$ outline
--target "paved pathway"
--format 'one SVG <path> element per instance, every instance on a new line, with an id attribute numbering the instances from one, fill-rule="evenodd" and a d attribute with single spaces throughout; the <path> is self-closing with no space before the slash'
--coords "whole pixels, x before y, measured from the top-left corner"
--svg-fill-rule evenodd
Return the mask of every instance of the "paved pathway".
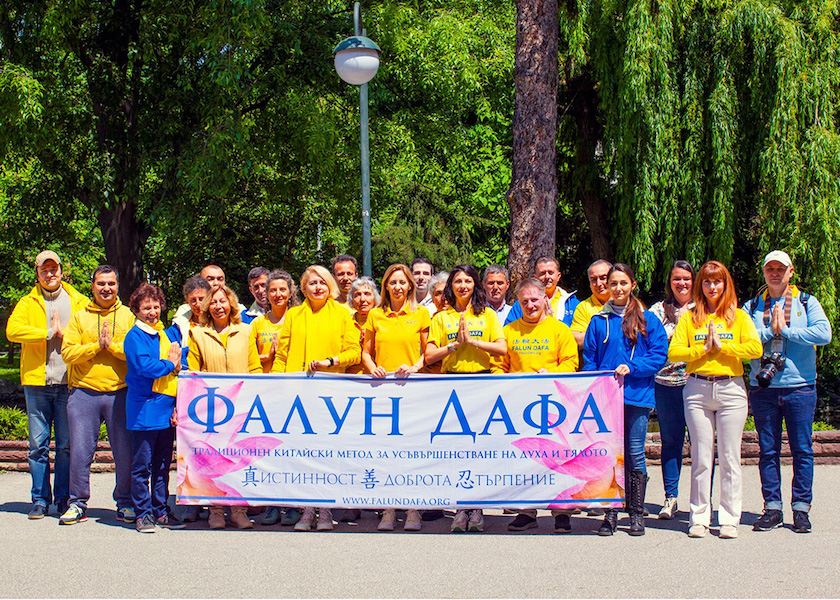
<path id="1" fill-rule="evenodd" d="M 54 516 L 38 521 L 27 521 L 29 479 L 27 474 L 0 473 L 0 527 L 3 557 L 0 597 L 468 597 L 837 597 L 840 592 L 840 524 L 832 498 L 840 497 L 840 466 L 817 466 L 812 534 L 795 534 L 788 528 L 755 534 L 750 527 L 760 512 L 761 504 L 757 467 L 745 467 L 745 510 L 738 540 L 721 540 L 715 535 L 700 540 L 686 537 L 687 515 L 683 510 L 676 521 L 647 520 L 647 535 L 637 539 L 626 535 L 627 516 L 620 521 L 620 530 L 612 539 L 595 536 L 600 518 L 573 517 L 573 535 L 553 535 L 550 516 L 540 516 L 540 528 L 515 534 L 505 531 L 511 517 L 490 510 L 485 534 L 448 534 L 449 519 L 425 524 L 420 533 L 377 533 L 374 513 L 365 513 L 358 525 L 340 524 L 333 533 L 296 533 L 275 527 L 250 531 L 207 531 L 203 521 L 186 530 L 142 534 L 116 521 L 110 497 L 113 474 L 92 476 L 93 497 L 87 523 L 59 527 Z M 647 499 L 652 513 L 661 503 L 660 469 L 653 466 Z M 680 502 L 687 509 L 688 470 L 684 468 Z M 783 479 L 790 481 L 790 467 L 783 467 Z"/>

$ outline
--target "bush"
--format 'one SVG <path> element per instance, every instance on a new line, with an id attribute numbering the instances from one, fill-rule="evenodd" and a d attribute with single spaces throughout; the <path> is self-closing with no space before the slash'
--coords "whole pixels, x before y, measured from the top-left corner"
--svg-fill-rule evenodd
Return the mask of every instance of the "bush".
<path id="1" fill-rule="evenodd" d="M 17 408 L 11 407 L 0 407 L 0 439 L 11 440 L 28 440 L 28 430 L 27 417 L 26 413 Z"/>

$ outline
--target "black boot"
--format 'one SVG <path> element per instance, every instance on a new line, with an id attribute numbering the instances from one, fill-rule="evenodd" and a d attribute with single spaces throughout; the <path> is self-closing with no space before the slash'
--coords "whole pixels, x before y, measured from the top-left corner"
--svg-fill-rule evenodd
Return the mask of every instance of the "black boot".
<path id="1" fill-rule="evenodd" d="M 617 527 L 618 510 L 610 508 L 605 510 L 605 517 L 603 522 L 598 531 L 598 535 L 603 536 L 612 536 Z"/>
<path id="2" fill-rule="evenodd" d="M 629 535 L 634 536 L 641 536 L 645 534 L 644 517 L 644 502 L 647 482 L 649 478 L 646 474 L 639 470 L 633 470 L 630 475 L 630 490 L 628 506 L 630 517 L 630 526 Z"/>

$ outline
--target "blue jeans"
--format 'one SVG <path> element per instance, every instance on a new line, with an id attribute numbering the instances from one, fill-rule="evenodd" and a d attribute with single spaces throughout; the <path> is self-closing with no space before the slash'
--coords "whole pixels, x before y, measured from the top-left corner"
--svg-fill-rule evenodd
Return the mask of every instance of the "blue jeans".
<path id="1" fill-rule="evenodd" d="M 135 430 L 130 431 L 133 454 L 133 461 L 131 471 L 131 496 L 138 520 L 147 515 L 159 518 L 167 513 L 169 470 L 172 459 L 175 429 L 170 427 L 162 430 L 141 431 Z"/>
<path id="2" fill-rule="evenodd" d="M 759 468 L 763 495 L 766 509 L 782 510 L 780 457 L 782 441 L 782 418 L 785 422 L 793 461 L 792 510 L 809 512 L 812 500 L 813 466 L 812 429 L 816 403 L 816 390 L 814 384 L 792 388 L 769 388 L 751 387 L 749 399 L 759 440 L 760 450 Z"/>
<path id="3" fill-rule="evenodd" d="M 53 499 L 53 490 L 56 504 L 69 500 L 70 438 L 67 414 L 67 402 L 70 389 L 65 385 L 57 385 L 41 386 L 25 385 L 24 390 L 28 418 L 29 440 L 29 469 L 32 480 L 31 497 L 32 503 L 49 507 Z M 55 431 L 54 491 L 50 485 L 50 465 L 49 450 L 52 426 Z"/>
<path id="4" fill-rule="evenodd" d="M 661 441 L 661 465 L 665 496 L 666 498 L 677 497 L 683 456 L 683 450 L 686 434 L 686 426 L 683 399 L 683 386 L 668 386 L 655 383 L 655 397 L 656 409 L 659 421 Z"/>
<path id="5" fill-rule="evenodd" d="M 645 446 L 650 408 L 624 404 L 624 422 L 625 434 L 624 438 L 625 450 L 625 470 L 628 474 L 634 470 L 639 470 L 646 474 Z"/>

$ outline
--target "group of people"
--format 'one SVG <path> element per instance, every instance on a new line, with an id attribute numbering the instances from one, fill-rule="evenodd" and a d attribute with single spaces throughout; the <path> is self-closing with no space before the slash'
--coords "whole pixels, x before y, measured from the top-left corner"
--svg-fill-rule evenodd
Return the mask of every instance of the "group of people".
<path id="1" fill-rule="evenodd" d="M 120 302 L 117 271 L 105 264 L 93 271 L 91 301 L 62 279 L 61 260 L 54 251 L 42 251 L 35 260 L 36 287 L 17 304 L 6 325 L 8 340 L 21 343 L 21 376 L 27 403 L 32 484 L 30 519 L 44 518 L 54 501 L 62 525 L 84 522 L 90 495 L 89 474 L 101 423 L 106 424 L 115 462 L 117 519 L 135 523 L 140 533 L 185 526 L 168 509 L 168 483 L 177 417 L 174 404 L 180 370 L 232 373 L 336 372 L 369 374 L 373 378 L 408 377 L 415 373 L 553 373 L 610 370 L 624 385 L 624 482 L 630 536 L 644 535 L 646 482 L 645 441 L 651 409 L 656 408 L 661 433 L 664 502 L 658 518 L 673 519 L 678 509 L 678 485 L 687 429 L 692 449 L 688 536 L 705 537 L 712 526 L 711 493 L 716 444 L 721 488 L 717 522 L 721 538 L 737 538 L 741 514 L 741 434 L 751 405 L 760 441 L 760 471 L 765 507 L 753 529 L 763 532 L 783 524 L 780 472 L 782 425 L 784 419 L 794 462 L 792 502 L 794 532 L 808 532 L 813 472 L 811 433 L 816 403 L 816 347 L 830 342 L 831 328 L 818 300 L 790 283 L 794 270 L 790 256 L 779 250 L 768 253 L 762 266 L 767 288 L 739 308 L 730 271 L 718 261 L 708 261 L 696 272 L 687 261 L 675 261 L 667 279 L 666 298 L 648 309 L 638 297 L 635 275 L 630 266 L 598 259 L 586 270 L 592 295 L 583 300 L 560 287 L 560 263 L 553 257 L 538 258 L 532 276 L 518 283 L 513 305 L 507 303 L 511 277 L 503 266 L 491 265 L 482 276 L 466 263 L 438 274 L 427 258 L 389 266 L 378 285 L 371 277 L 359 277 L 355 257 L 339 254 L 329 269 L 315 264 L 306 269 L 297 283 L 287 271 L 253 268 L 247 277 L 252 306 L 242 306 L 217 265 L 209 265 L 183 285 L 184 302 L 167 329 L 161 321 L 168 312 L 162 290 L 146 282 L 131 293 L 128 308 Z M 269 507 L 262 512 L 261 523 L 293 526 L 297 531 L 333 529 L 335 519 L 329 508 Z M 252 528 L 254 523 L 247 507 L 235 507 L 209 506 L 208 527 Z M 450 531 L 484 531 L 483 512 L 478 508 L 455 512 Z M 442 511 L 406 511 L 403 529 L 419 531 L 423 521 L 443 517 Z M 521 510 L 507 527 L 515 531 L 537 527 L 536 510 Z M 598 534 L 612 536 L 617 529 L 618 510 L 606 509 Z M 555 533 L 570 532 L 572 510 L 553 510 Z M 392 531 L 398 523 L 396 510 L 382 510 L 378 530 Z M 55 430 L 55 478 L 51 488 L 49 450 L 51 427 Z M 751 360 L 749 392 L 743 379 L 745 360 Z M 339 518 L 350 521 L 360 518 L 352 506 Z M 182 518 L 195 521 L 198 507 L 188 507 Z"/>

